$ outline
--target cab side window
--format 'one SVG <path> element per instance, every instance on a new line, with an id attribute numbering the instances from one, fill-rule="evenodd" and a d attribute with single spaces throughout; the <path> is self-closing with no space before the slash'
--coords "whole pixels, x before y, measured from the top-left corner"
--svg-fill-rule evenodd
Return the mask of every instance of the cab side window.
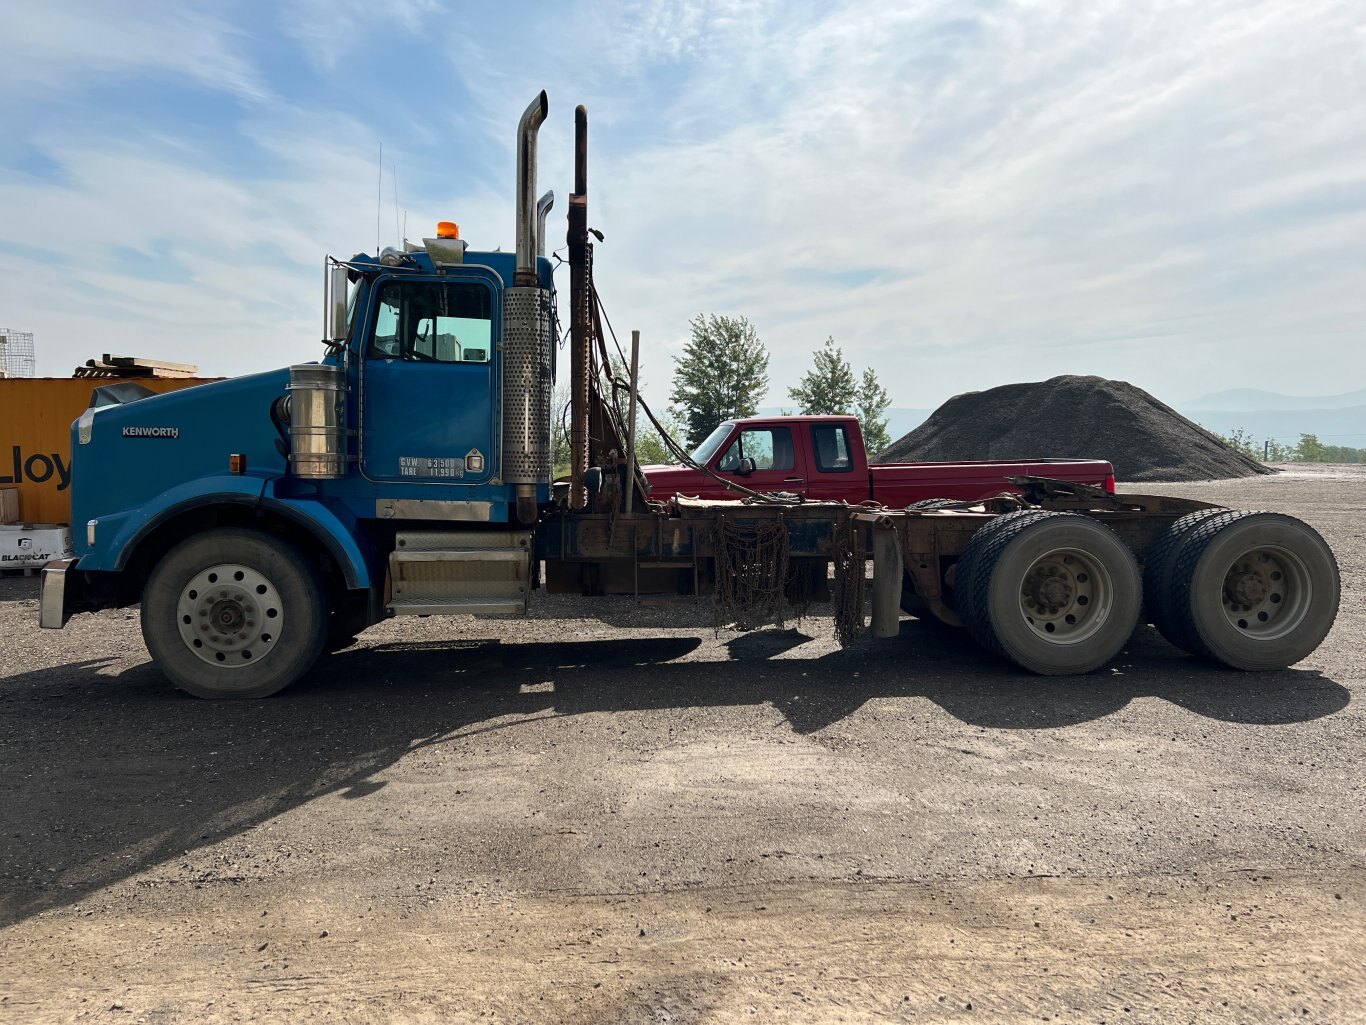
<path id="1" fill-rule="evenodd" d="M 491 290 L 483 284 L 464 282 L 401 282 L 389 281 L 380 288 L 376 317 L 368 356 L 373 359 L 447 363 L 488 363 L 491 357 L 492 340 Z"/>
<path id="2" fill-rule="evenodd" d="M 835 425 L 819 425 L 812 427 L 813 447 L 818 470 L 822 472 L 851 472 L 853 468 L 847 429 L 843 426 Z"/>
<path id="3" fill-rule="evenodd" d="M 717 469 L 722 472 L 734 472 L 738 470 L 741 459 L 747 457 L 754 460 L 756 470 L 792 470 L 795 466 L 795 454 L 790 429 L 785 427 L 744 430 L 731 445 L 718 463 Z"/>

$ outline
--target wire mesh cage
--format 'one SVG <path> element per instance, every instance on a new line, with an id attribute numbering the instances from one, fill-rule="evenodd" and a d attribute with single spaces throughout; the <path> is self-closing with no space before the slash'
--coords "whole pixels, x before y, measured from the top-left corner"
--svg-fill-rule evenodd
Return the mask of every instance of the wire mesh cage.
<path id="1" fill-rule="evenodd" d="M 31 378 L 36 376 L 36 363 L 34 351 L 34 337 L 32 333 L 0 328 L 0 377 L 9 378 Z"/>

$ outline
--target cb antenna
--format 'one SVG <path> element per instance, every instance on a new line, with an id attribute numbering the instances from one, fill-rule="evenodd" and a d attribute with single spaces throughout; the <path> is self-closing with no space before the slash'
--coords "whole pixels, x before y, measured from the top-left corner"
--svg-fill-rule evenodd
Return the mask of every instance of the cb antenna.
<path id="1" fill-rule="evenodd" d="M 382 140 L 379 144 L 379 156 L 377 162 L 377 203 L 376 226 L 376 244 L 375 255 L 378 260 L 381 249 L 381 229 L 380 225 L 382 205 Z"/>

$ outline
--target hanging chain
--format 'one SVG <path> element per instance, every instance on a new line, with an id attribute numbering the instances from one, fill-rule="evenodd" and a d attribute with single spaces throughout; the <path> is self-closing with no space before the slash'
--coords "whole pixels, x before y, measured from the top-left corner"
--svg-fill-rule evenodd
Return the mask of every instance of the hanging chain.
<path id="1" fill-rule="evenodd" d="M 864 545 L 864 530 L 848 515 L 834 527 L 833 552 L 834 577 L 832 595 L 835 632 L 841 647 L 848 647 L 865 633 L 866 559 Z"/>

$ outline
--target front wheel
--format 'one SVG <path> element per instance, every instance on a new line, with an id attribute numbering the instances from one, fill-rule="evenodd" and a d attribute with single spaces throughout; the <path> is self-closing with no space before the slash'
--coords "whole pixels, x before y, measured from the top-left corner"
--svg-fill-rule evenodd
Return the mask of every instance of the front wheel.
<path id="1" fill-rule="evenodd" d="M 180 688 L 198 697 L 250 699 L 271 696 L 303 675 L 319 657 L 327 634 L 328 614 L 318 576 L 292 547 L 273 536 L 249 529 L 217 529 L 192 537 L 173 548 L 155 567 L 147 580 L 142 599 L 142 631 L 148 650 L 164 674 Z"/>
<path id="2" fill-rule="evenodd" d="M 960 560 L 955 581 L 956 608 L 970 634 L 983 645 L 1028 670 L 1045 675 L 1069 675 L 1091 672 L 1117 656 L 1136 627 L 1142 598 L 1142 581 L 1134 555 L 1112 530 L 1081 514 L 1027 510 L 1000 516 L 973 535 Z"/>

